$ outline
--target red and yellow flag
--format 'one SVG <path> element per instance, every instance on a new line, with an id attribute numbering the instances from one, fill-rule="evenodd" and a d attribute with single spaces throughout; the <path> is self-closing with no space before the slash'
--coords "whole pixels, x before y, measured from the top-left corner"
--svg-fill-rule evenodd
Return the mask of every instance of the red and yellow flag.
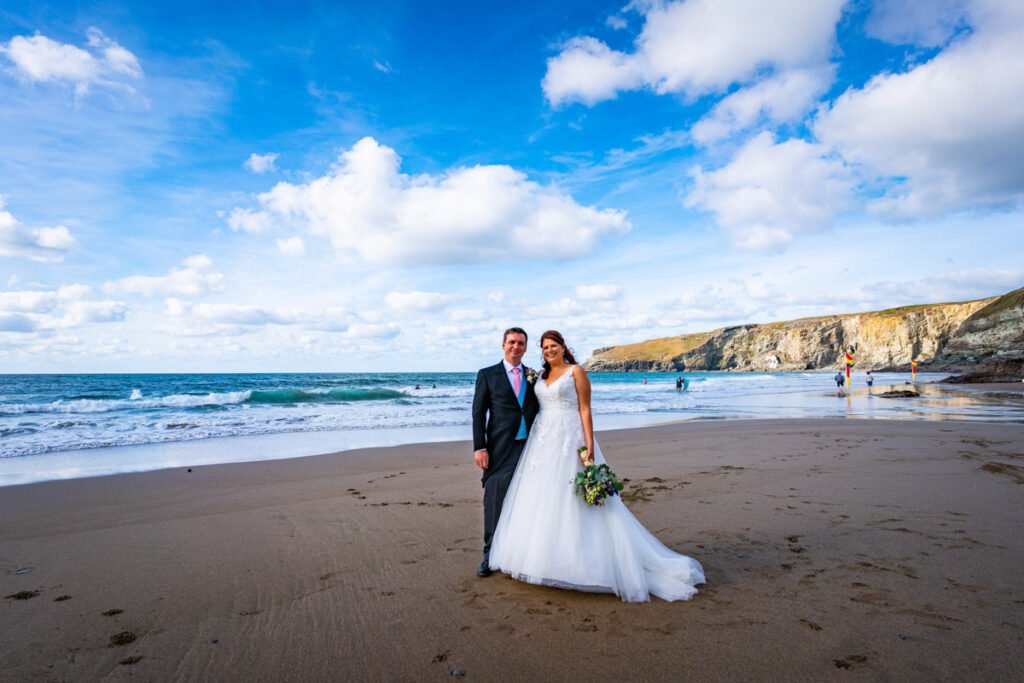
<path id="1" fill-rule="evenodd" d="M 846 351 L 845 356 L 845 361 L 847 366 L 852 366 L 854 363 L 854 358 L 852 354 Z"/>

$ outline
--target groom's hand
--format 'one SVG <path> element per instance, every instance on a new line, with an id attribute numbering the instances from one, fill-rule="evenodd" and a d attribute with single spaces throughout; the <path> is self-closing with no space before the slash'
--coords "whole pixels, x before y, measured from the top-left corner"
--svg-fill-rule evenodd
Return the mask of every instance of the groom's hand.
<path id="1" fill-rule="evenodd" d="M 476 465 L 481 469 L 484 470 L 488 469 L 489 465 L 489 455 L 488 450 L 484 449 L 475 452 L 474 455 Z"/>

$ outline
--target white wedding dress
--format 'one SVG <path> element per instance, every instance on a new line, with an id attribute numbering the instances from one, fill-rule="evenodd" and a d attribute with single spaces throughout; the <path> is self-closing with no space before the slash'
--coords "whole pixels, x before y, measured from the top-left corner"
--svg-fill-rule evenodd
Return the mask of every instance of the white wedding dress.
<path id="1" fill-rule="evenodd" d="M 490 567 L 530 583 L 591 592 L 611 592 L 630 602 L 648 601 L 651 594 L 670 601 L 690 599 L 697 591 L 695 585 L 705 583 L 704 571 L 698 561 L 671 551 L 646 530 L 616 495 L 608 498 L 603 506 L 589 506 L 575 494 L 573 480 L 582 467 L 576 450 L 585 442 L 573 372 L 575 365 L 549 386 L 538 377 L 535 388 L 540 408 L 502 506 L 489 557 Z M 595 463 L 606 462 L 595 440 Z"/>

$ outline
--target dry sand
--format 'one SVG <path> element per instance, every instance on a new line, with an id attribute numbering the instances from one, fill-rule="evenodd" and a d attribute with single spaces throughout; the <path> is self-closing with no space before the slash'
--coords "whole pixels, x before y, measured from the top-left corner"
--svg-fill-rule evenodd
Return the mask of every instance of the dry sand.
<path id="1" fill-rule="evenodd" d="M 704 421 L 598 435 L 616 472 L 629 479 L 626 499 L 637 516 L 670 547 L 700 559 L 710 582 L 691 602 L 624 604 L 613 596 L 576 593 L 523 584 L 499 575 L 478 580 L 481 515 L 479 482 L 466 442 L 367 450 L 304 459 L 236 464 L 0 488 L 0 595 L 15 596 L 0 600 L 0 679 L 11 680 L 441 681 L 461 674 L 472 680 L 907 681 L 1024 680 L 1024 586 L 1024 427 L 1015 425 L 847 420 Z"/>

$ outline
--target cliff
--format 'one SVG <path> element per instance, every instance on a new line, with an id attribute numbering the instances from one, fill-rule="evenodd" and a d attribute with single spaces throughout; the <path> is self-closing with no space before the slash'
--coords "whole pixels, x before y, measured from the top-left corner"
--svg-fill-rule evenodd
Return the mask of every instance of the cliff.
<path id="1" fill-rule="evenodd" d="M 1024 287 L 995 299 L 969 316 L 946 343 L 931 365 L 937 369 L 970 370 L 1002 379 L 1015 379 L 1024 367 Z"/>
<path id="2" fill-rule="evenodd" d="M 584 366 L 593 371 L 681 371 L 685 370 L 792 371 L 838 368 L 844 350 L 854 345 L 857 370 L 909 367 L 911 358 L 936 360 L 928 368 L 961 369 L 983 363 L 1020 364 L 1024 359 L 1024 288 L 1003 296 L 967 302 L 918 305 L 867 313 L 824 316 L 764 324 L 752 324 L 721 328 L 706 332 L 596 349 Z"/>

